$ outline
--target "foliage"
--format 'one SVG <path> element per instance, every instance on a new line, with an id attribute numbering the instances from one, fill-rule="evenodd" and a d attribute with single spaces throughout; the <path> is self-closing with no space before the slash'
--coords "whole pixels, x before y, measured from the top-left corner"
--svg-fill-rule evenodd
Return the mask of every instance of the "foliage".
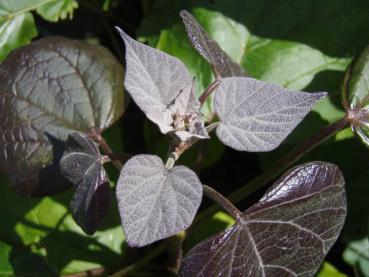
<path id="1" fill-rule="evenodd" d="M 346 214 L 346 205 L 343 176 L 347 184 L 347 220 L 338 244 L 327 258 L 333 266 L 325 261 L 317 276 L 344 276 L 335 267 L 349 275 L 351 270 L 336 261 L 341 258 L 365 277 L 367 261 L 368 211 L 359 199 L 369 196 L 365 180 L 368 174 L 368 164 L 351 162 L 362 159 L 363 151 L 346 129 L 319 146 L 322 142 L 349 124 L 365 144 L 367 140 L 367 116 L 366 107 L 368 64 L 368 48 L 348 67 L 343 84 L 343 106 L 339 102 L 343 73 L 353 57 L 364 48 L 365 38 L 361 35 L 368 27 L 365 1 L 336 2 L 301 1 L 298 6 L 292 0 L 276 1 L 188 1 L 182 3 L 168 0 L 142 1 L 144 16 L 138 32 L 139 42 L 147 41 L 149 46 L 139 43 L 118 28 L 125 47 L 125 72 L 115 57 L 104 47 L 66 38 L 48 36 L 51 29 L 43 20 L 54 22 L 71 17 L 78 6 L 75 0 L 7 1 L 0 2 L 0 74 L 0 122 L 1 126 L 0 170 L 10 178 L 0 182 L 3 227 L 0 231 L 0 273 L 5 276 L 20 275 L 54 276 L 88 270 L 94 275 L 117 271 L 124 264 L 135 263 L 116 274 L 139 271 L 143 274 L 162 275 L 178 271 L 182 260 L 182 248 L 186 252 L 180 274 L 190 276 L 205 272 L 209 275 L 229 273 L 254 276 L 258 271 L 268 275 L 290 272 L 313 275 L 338 237 Z M 231 150 L 254 152 L 270 151 L 257 157 L 266 173 L 240 189 L 241 183 L 229 184 L 227 179 L 221 181 L 222 187 L 215 185 L 221 191 L 236 191 L 227 198 L 202 183 L 212 182 L 208 175 L 216 175 L 215 168 Z M 89 41 L 106 43 L 106 35 L 112 42 L 107 46 L 120 56 L 123 47 L 113 37 L 109 23 L 120 21 L 115 13 L 131 2 L 107 1 L 79 1 L 81 8 L 100 16 L 108 32 L 102 34 L 92 28 L 87 36 Z M 133 125 L 126 126 L 133 107 L 121 121 L 128 99 L 124 87 L 136 104 L 159 129 L 146 122 L 145 135 L 148 151 L 156 155 L 143 154 L 132 156 L 121 151 L 131 152 L 129 146 L 122 148 L 122 136 L 134 140 L 141 129 Z M 338 164 L 344 174 L 334 165 L 323 162 L 304 163 L 288 171 L 270 187 L 261 199 L 242 213 L 226 199 L 238 201 L 272 180 L 303 156 L 303 161 L 324 160 Z M 217 202 L 228 214 L 219 211 L 214 217 L 204 218 L 206 202 L 200 207 L 203 195 Z M 333 123 L 289 153 L 285 164 L 272 162 L 328 123 Z M 25 199 L 6 187 L 8 182 L 19 192 L 28 196 L 47 196 L 41 199 Z M 136 250 L 125 249 L 124 244 L 141 247 L 162 239 L 155 247 Z M 120 23 L 132 33 L 136 27 L 129 22 L 130 16 L 125 15 Z M 153 261 L 167 269 L 145 266 L 163 251 L 168 253 Z M 25 46 L 38 34 L 45 37 Z M 345 16 L 337 17 L 337 9 L 346 10 Z M 116 181 L 116 200 L 110 201 Z M 122 169 L 119 176 L 109 164 Z M 148 152 L 141 146 L 132 153 Z M 333 27 L 321 19 L 332 18 Z M 242 162 L 232 159 L 233 168 Z M 78 26 L 79 14 L 71 24 Z M 244 174 L 252 177 L 256 174 L 244 170 Z M 219 139 L 212 137 L 213 130 Z"/>

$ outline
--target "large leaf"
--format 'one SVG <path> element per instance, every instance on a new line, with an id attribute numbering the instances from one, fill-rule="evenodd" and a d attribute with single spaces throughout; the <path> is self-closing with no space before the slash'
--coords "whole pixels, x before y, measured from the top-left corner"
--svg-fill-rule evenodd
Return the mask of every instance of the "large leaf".
<path id="1" fill-rule="evenodd" d="M 194 80 L 191 79 L 184 65 L 178 59 L 136 41 L 129 37 L 121 30 L 117 28 L 126 45 L 126 67 L 125 86 L 138 106 L 142 109 L 148 118 L 158 125 L 163 134 L 173 133 L 181 139 L 181 141 L 185 141 L 193 137 L 202 138 L 207 138 L 208 136 L 201 118 L 199 101 L 196 99 L 194 91 Z"/>
<path id="2" fill-rule="evenodd" d="M 139 155 L 130 159 L 123 167 L 117 186 L 116 194 L 123 227 L 128 245 L 140 247 L 175 234 L 182 230 L 186 229 L 191 223 L 201 202 L 202 194 L 202 186 L 196 174 L 185 166 L 176 166 L 168 171 L 159 157 L 151 155 Z"/>
<path id="3" fill-rule="evenodd" d="M 0 3 L 0 61 L 2 60 L 14 49 L 29 43 L 31 39 L 37 36 L 37 32 L 33 16 L 30 12 L 36 10 L 44 18 L 51 21 L 56 21 L 60 19 L 71 18 L 73 14 L 73 10 L 79 6 L 75 0 L 29 0 L 25 1 L 21 0 L 2 0 Z"/>
<path id="4" fill-rule="evenodd" d="M 0 66 L 0 137 L 1 142 L 0 151 L 0 170 L 8 174 L 17 190 L 27 195 L 41 195 L 56 192 L 62 189 L 65 182 L 60 176 L 58 165 L 63 149 L 63 143 L 70 132 L 77 131 L 86 132 L 93 128 L 100 132 L 109 126 L 120 117 L 124 109 L 124 102 L 123 83 L 121 79 L 123 68 L 110 52 L 104 48 L 79 41 L 56 37 L 51 37 L 34 42 L 30 45 L 14 51 Z"/>
<path id="5" fill-rule="evenodd" d="M 227 77 L 244 76 L 245 74 L 243 70 L 240 65 L 236 63 L 221 49 L 217 42 L 210 37 L 203 28 L 191 14 L 183 9 L 180 14 L 184 23 L 188 37 L 192 45 L 207 62 L 213 66 L 218 74 L 222 77 Z"/>
<path id="6" fill-rule="evenodd" d="M 53 197 L 45 197 L 41 199 L 28 199 L 17 194 L 1 181 L 5 178 L 0 178 L 0 198 L 1 204 L 0 215 L 3 220 L 0 230 L 0 238 L 6 238 L 6 242 L 12 247 L 9 259 L 15 273 L 10 276 L 59 276 L 83 271 L 102 266 L 114 266 L 120 264 L 123 251 L 124 238 L 119 219 L 119 215 L 116 206 L 112 208 L 104 219 L 98 231 L 92 236 L 86 235 L 73 219 L 68 210 L 69 202 L 72 196 L 72 191 L 65 192 Z M 53 275 L 45 270 L 52 269 Z"/>
<path id="7" fill-rule="evenodd" d="M 328 56 L 318 50 L 306 45 L 292 41 L 274 40 L 252 36 L 248 41 L 247 48 L 247 54 L 244 55 L 241 63 L 249 72 L 252 77 L 265 81 L 279 84 L 279 85 L 293 89 L 303 89 L 311 82 L 316 74 L 322 71 L 327 70 L 344 71 L 351 60 L 347 58 L 338 58 Z"/>
<path id="8" fill-rule="evenodd" d="M 73 217 L 79 226 L 88 234 L 94 234 L 100 222 L 105 216 L 110 205 L 111 197 L 108 177 L 102 164 L 102 157 L 96 144 L 89 138 L 80 133 L 75 132 L 70 134 L 66 143 L 66 150 L 60 162 L 61 171 L 68 180 L 77 187 L 71 202 L 71 209 Z"/>
<path id="9" fill-rule="evenodd" d="M 369 77 L 369 44 L 360 55 L 360 56 L 355 59 L 346 72 L 343 94 L 344 101 L 347 103 L 350 117 L 353 119 L 352 126 L 353 129 L 365 145 L 369 147 Z"/>
<path id="10" fill-rule="evenodd" d="M 249 78 L 234 77 L 223 79 L 215 95 L 215 109 L 221 121 L 216 130 L 217 135 L 223 143 L 237 150 L 253 152 L 270 151 L 277 147 L 297 125 L 310 110 L 317 101 L 326 95 L 326 92 L 311 93 L 292 91 L 283 88 L 277 85 L 264 82 Z"/>
<path id="11" fill-rule="evenodd" d="M 181 272 L 182 276 L 312 276 L 318 269 L 323 259 L 337 238 L 344 222 L 346 211 L 346 203 L 343 176 L 337 167 L 331 164 L 320 162 L 312 162 L 294 168 L 287 172 L 270 188 L 259 202 L 243 213 L 240 219 L 231 228 L 200 243 L 189 252 L 184 260 Z"/>

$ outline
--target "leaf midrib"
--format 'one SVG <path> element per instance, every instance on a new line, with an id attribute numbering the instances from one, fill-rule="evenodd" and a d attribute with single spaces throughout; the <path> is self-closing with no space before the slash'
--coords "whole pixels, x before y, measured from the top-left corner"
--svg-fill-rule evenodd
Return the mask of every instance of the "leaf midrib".
<path id="1" fill-rule="evenodd" d="M 29 6 L 28 6 L 24 8 L 14 12 L 15 11 L 9 11 L 8 15 L 5 17 L 5 21 L 8 21 L 21 14 L 35 10 L 40 7 L 44 5 L 48 4 L 52 2 L 56 2 L 58 0 L 44 0 L 36 4 Z"/>

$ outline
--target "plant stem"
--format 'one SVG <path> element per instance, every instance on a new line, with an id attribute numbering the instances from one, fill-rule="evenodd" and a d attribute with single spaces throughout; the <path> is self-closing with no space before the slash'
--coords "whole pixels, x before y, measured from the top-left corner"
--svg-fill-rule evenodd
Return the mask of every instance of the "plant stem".
<path id="1" fill-rule="evenodd" d="M 91 128 L 87 133 L 89 137 L 96 141 L 107 156 L 114 154 L 112 150 L 106 141 L 101 135 L 101 132 L 95 128 Z M 112 162 L 113 164 L 119 172 L 122 169 L 123 165 L 121 161 L 112 159 Z"/>
<path id="2" fill-rule="evenodd" d="M 227 212 L 237 221 L 240 217 L 241 213 L 230 201 L 217 191 L 209 186 L 205 185 L 203 185 L 203 189 L 204 195 L 216 202 L 219 205 Z"/>
<path id="3" fill-rule="evenodd" d="M 322 129 L 313 135 L 308 139 L 281 158 L 269 167 L 260 175 L 252 180 L 247 184 L 234 192 L 227 196 L 227 199 L 233 203 L 237 203 L 250 195 L 254 192 L 270 182 L 283 172 L 287 168 L 288 168 L 313 149 L 333 135 L 342 130 L 349 124 L 349 120 L 346 116 L 341 119 Z M 204 219 L 209 217 L 217 211 L 219 207 L 215 205 L 200 213 L 197 217 L 191 227 L 191 228 Z"/>

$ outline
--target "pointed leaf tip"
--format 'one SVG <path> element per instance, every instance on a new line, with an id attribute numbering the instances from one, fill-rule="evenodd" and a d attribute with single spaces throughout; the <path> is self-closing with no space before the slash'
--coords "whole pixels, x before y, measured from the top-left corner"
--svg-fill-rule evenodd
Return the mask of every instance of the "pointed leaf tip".
<path id="1" fill-rule="evenodd" d="M 181 61 L 165 53 L 136 41 L 119 29 L 120 34 L 126 46 L 126 72 L 124 84 L 126 88 L 136 103 L 151 121 L 158 125 L 163 134 L 171 133 L 176 135 L 180 140 L 185 141 L 194 137 L 202 139 L 208 137 L 199 111 L 200 104 L 194 93 L 194 82 Z"/>
<path id="2" fill-rule="evenodd" d="M 270 188 L 259 202 L 243 213 L 242 217 L 230 228 L 200 243 L 190 250 L 184 259 L 179 276 L 243 276 L 247 277 L 262 276 L 314 276 L 327 253 L 337 238 L 343 225 L 346 214 L 346 201 L 343 176 L 337 166 L 322 162 L 312 162 L 295 167 L 287 172 Z"/>
<path id="3" fill-rule="evenodd" d="M 169 170 L 166 169 L 162 161 L 159 157 L 151 155 L 137 155 L 129 160 L 124 166 L 117 183 L 116 195 L 123 228 L 128 245 L 137 247 L 141 247 L 161 239 L 166 238 L 179 232 L 185 229 L 191 224 L 202 199 L 202 186 L 196 174 L 191 170 L 184 166 L 176 166 Z"/>
<path id="4" fill-rule="evenodd" d="M 240 151 L 259 152 L 270 151 L 276 148 L 292 131 L 302 120 L 315 104 L 319 100 L 325 96 L 325 92 L 312 93 L 293 91 L 284 88 L 277 85 L 250 78 L 233 77 L 231 78 L 224 78 L 215 94 L 214 103 L 215 109 L 221 121 L 216 130 L 216 134 L 222 142 L 230 147 Z"/>

